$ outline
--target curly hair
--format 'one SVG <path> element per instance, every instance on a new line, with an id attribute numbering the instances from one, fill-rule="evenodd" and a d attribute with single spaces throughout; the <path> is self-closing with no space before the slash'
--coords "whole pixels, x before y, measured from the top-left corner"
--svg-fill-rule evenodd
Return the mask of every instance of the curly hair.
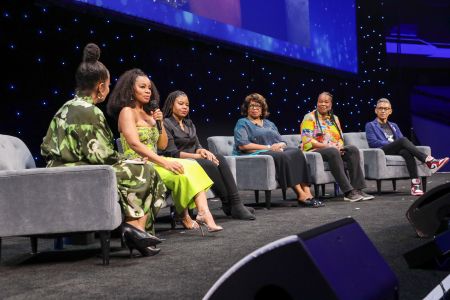
<path id="1" fill-rule="evenodd" d="M 99 61 L 100 55 L 100 49 L 97 45 L 93 43 L 88 43 L 85 47 L 83 51 L 83 57 L 82 61 L 78 67 L 75 74 L 76 84 L 76 91 L 79 96 L 87 96 L 91 94 L 96 86 L 100 82 L 105 82 L 110 76 L 109 72 L 105 65 Z"/>
<path id="2" fill-rule="evenodd" d="M 173 112 L 173 108 L 176 98 L 180 97 L 181 96 L 185 96 L 187 97 L 186 93 L 180 90 L 176 90 L 176 91 L 171 92 L 167 97 L 164 103 L 162 110 L 165 119 L 166 118 L 171 117 Z M 189 117 L 189 115 L 187 115 L 186 118 L 187 120 Z"/>
<path id="3" fill-rule="evenodd" d="M 244 101 L 242 105 L 241 106 L 241 115 L 246 116 L 248 116 L 248 112 L 249 106 L 251 102 L 255 102 L 261 105 L 261 110 L 262 108 L 261 115 L 261 119 L 263 119 L 269 116 L 270 114 L 266 100 L 261 94 L 255 93 L 249 94 L 251 95 L 246 96 Z"/>
<path id="4" fill-rule="evenodd" d="M 134 86 L 136 82 L 137 77 L 143 76 L 148 77 L 142 70 L 136 68 L 127 71 L 122 74 L 115 85 L 114 89 L 111 94 L 107 104 L 107 111 L 108 115 L 118 120 L 118 116 L 122 108 L 127 107 L 134 108 L 136 104 L 133 98 L 134 92 Z M 152 80 L 150 80 L 151 86 L 151 94 L 149 103 L 145 104 L 143 108 L 148 114 L 151 111 L 150 106 L 151 101 L 156 101 L 159 106 L 160 98 L 159 93 L 155 85 Z"/>

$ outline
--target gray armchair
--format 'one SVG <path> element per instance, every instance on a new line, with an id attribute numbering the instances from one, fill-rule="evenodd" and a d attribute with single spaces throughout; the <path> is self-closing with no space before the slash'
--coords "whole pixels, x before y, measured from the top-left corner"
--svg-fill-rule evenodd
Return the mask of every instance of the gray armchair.
<path id="1" fill-rule="evenodd" d="M 41 236 L 54 236 L 85 232 L 98 232 L 100 237 L 104 265 L 109 264 L 110 232 L 121 224 L 121 211 L 118 199 L 116 176 L 111 166 L 93 165 L 70 167 L 46 168 L 36 168 L 32 155 L 24 143 L 16 137 L 5 135 L 0 135 L 0 259 L 1 257 L 1 238 L 15 236 L 31 236 L 32 253 L 37 253 L 37 238 Z"/>
<path id="2" fill-rule="evenodd" d="M 344 133 L 344 139 L 346 144 L 354 145 L 362 151 L 364 159 L 365 178 L 371 180 L 376 180 L 377 184 L 377 190 L 380 195 L 381 191 L 381 184 L 382 180 L 392 180 L 393 188 L 394 192 L 396 189 L 396 180 L 403 179 L 409 179 L 410 177 L 407 169 L 405 160 L 399 155 L 385 155 L 384 151 L 378 148 L 370 148 L 367 141 L 365 132 L 353 132 L 351 133 Z M 425 192 L 426 190 L 427 177 L 431 176 L 431 170 L 424 164 L 417 160 L 418 169 L 418 173 L 422 180 L 423 191 Z M 419 149 L 428 155 L 432 154 L 429 146 L 418 146 Z"/>
<path id="3" fill-rule="evenodd" d="M 255 191 L 255 199 L 258 204 L 259 200 L 259 191 L 264 189 L 266 207 L 270 209 L 271 203 L 271 191 L 277 188 L 278 184 L 276 180 L 275 167 L 274 162 L 272 157 L 268 155 L 242 156 L 232 156 L 231 157 L 234 145 L 234 136 L 215 136 L 207 138 L 209 151 L 225 156 L 229 164 L 235 178 L 237 184 L 238 190 L 251 190 Z"/>

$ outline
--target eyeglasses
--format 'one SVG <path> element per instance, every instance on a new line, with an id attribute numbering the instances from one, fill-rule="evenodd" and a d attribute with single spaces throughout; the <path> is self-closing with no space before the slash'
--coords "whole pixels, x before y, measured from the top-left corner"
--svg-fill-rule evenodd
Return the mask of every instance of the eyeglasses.
<path id="1" fill-rule="evenodd" d="M 251 104 L 250 103 L 249 108 L 253 109 L 252 108 L 256 109 L 260 109 L 261 107 L 261 105 L 255 104 Z"/>
<path id="2" fill-rule="evenodd" d="M 382 111 L 389 111 L 392 109 L 388 107 L 378 107 L 375 109 Z"/>

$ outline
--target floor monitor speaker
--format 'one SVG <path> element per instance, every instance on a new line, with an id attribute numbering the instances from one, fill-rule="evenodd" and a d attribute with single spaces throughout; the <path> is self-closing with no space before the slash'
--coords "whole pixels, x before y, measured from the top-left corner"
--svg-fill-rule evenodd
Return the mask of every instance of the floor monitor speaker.
<path id="1" fill-rule="evenodd" d="M 396 276 L 356 221 L 350 217 L 335 222 L 321 226 L 298 235 L 288 236 L 264 246 L 243 258 L 222 275 L 206 294 L 203 299 L 398 299 L 398 282 Z"/>
<path id="2" fill-rule="evenodd" d="M 446 183 L 430 190 L 415 201 L 407 211 L 406 216 L 409 221 L 414 228 L 419 237 L 431 237 L 441 231 L 448 229 L 448 219 L 450 215 L 450 183 Z"/>

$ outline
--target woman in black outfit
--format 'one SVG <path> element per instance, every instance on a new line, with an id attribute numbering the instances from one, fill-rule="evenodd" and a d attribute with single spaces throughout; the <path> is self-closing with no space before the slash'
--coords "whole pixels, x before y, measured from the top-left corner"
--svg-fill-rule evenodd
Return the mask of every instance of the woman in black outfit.
<path id="1" fill-rule="evenodd" d="M 196 132 L 195 126 L 189 117 L 189 100 L 186 94 L 181 91 L 174 91 L 168 95 L 163 107 L 164 120 L 164 124 L 168 138 L 168 145 L 164 153 L 165 156 L 180 158 L 191 158 L 196 160 L 202 167 L 214 183 L 212 189 L 220 198 L 222 202 L 222 207 L 225 214 L 234 218 L 244 220 L 255 220 L 254 210 L 243 205 L 238 192 L 237 187 L 230 169 L 225 159 L 222 155 L 214 154 L 202 147 L 199 142 Z"/>

